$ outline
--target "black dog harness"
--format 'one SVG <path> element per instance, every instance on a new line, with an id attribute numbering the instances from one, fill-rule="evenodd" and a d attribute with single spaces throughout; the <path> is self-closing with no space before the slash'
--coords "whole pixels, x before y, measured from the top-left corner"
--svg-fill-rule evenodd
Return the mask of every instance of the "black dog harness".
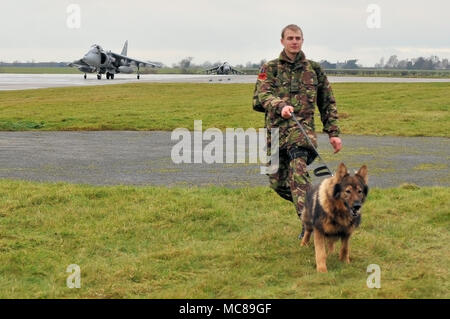
<path id="1" fill-rule="evenodd" d="M 298 155 L 297 157 L 302 157 L 305 155 L 300 155 L 301 153 L 306 151 L 307 155 L 306 156 L 308 165 L 313 162 L 316 157 L 320 157 L 319 158 L 324 164 L 323 166 L 317 167 L 317 168 L 313 170 L 315 176 L 319 177 L 328 175 L 333 176 L 332 172 L 331 171 L 314 146 L 308 135 L 306 133 L 303 127 L 299 121 L 297 119 L 294 114 L 295 113 L 291 113 L 291 115 L 294 120 L 297 124 L 311 146 L 313 150 L 307 150 L 303 148 L 293 148 L 292 152 L 294 156 Z"/>

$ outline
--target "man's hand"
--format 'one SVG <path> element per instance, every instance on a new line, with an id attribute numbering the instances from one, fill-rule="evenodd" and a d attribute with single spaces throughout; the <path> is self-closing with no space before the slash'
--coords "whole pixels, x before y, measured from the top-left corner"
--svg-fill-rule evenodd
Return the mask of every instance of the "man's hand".
<path id="1" fill-rule="evenodd" d="M 334 153 L 336 153 L 340 151 L 342 147 L 342 142 L 340 138 L 338 137 L 330 137 L 329 141 L 332 146 L 334 150 Z"/>
<path id="2" fill-rule="evenodd" d="M 289 119 L 291 117 L 291 113 L 294 112 L 294 108 L 291 106 L 287 105 L 282 108 L 281 115 L 284 119 Z"/>

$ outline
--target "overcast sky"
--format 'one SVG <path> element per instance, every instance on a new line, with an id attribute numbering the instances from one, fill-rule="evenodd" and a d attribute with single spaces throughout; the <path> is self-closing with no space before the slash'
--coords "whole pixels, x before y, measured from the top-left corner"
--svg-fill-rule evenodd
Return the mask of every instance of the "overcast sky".
<path id="1" fill-rule="evenodd" d="M 281 50 L 280 31 L 286 24 L 295 23 L 302 27 L 305 39 L 303 50 L 308 58 L 319 61 L 325 59 L 332 62 L 356 59 L 365 66 L 372 66 L 384 57 L 396 54 L 401 59 L 437 55 L 441 58 L 450 58 L 450 1 L 446 0 L 344 0 L 340 1 L 326 0 L 308 1 L 296 0 L 223 0 L 167 0 L 163 1 L 137 0 L 1 0 L 0 13 L 0 61 L 70 61 L 81 58 L 93 43 L 101 44 L 105 49 L 120 53 L 125 40 L 129 40 L 128 55 L 135 58 L 162 62 L 169 65 L 189 56 L 194 57 L 193 63 L 228 61 L 234 65 L 276 58 Z M 73 27 L 76 22 L 76 11 L 67 12 L 69 4 L 77 4 L 80 9 L 79 28 Z M 373 3 L 380 12 L 372 8 Z"/>

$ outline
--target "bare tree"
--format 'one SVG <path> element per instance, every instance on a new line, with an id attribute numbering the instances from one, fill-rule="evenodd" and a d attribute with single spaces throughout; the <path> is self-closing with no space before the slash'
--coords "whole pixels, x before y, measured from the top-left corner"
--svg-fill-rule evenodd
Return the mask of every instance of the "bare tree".
<path id="1" fill-rule="evenodd" d="M 188 58 L 185 58 L 179 62 L 179 65 L 181 69 L 186 70 L 191 66 L 191 61 L 195 58 L 191 57 L 186 57 Z"/>
<path id="2" fill-rule="evenodd" d="M 397 56 L 395 55 L 394 55 L 390 56 L 390 57 L 386 63 L 384 67 L 387 68 L 397 68 L 399 62 Z"/>

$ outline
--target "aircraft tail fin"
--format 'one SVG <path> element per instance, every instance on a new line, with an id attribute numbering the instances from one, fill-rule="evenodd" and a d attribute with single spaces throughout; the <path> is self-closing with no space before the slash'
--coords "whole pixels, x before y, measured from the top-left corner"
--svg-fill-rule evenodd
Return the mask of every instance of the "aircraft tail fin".
<path id="1" fill-rule="evenodd" d="M 122 50 L 121 55 L 126 56 L 127 56 L 128 40 L 126 40 L 124 46 Z"/>

